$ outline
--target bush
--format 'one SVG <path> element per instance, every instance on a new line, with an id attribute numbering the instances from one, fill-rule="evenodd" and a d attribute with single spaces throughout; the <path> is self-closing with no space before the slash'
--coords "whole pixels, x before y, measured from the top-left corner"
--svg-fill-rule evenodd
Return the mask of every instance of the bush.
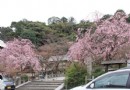
<path id="1" fill-rule="evenodd" d="M 70 39 L 68 40 L 73 41 L 77 38 L 76 37 L 75 33 L 73 33 L 69 35 L 68 34 L 67 39 Z"/>
<path id="2" fill-rule="evenodd" d="M 65 87 L 66 85 L 68 89 L 73 88 L 73 87 L 85 84 L 85 78 L 87 74 L 87 70 L 86 67 L 80 64 L 76 63 L 72 63 L 67 69 L 65 75 L 66 76 L 65 81 Z"/>
<path id="3" fill-rule="evenodd" d="M 22 81 L 27 82 L 28 80 L 28 76 L 26 75 L 22 75 L 21 78 Z"/>
<path id="4" fill-rule="evenodd" d="M 104 70 L 100 67 L 96 67 L 94 71 L 92 72 L 92 76 L 96 77 L 95 78 L 105 73 L 105 71 L 102 71 Z"/>

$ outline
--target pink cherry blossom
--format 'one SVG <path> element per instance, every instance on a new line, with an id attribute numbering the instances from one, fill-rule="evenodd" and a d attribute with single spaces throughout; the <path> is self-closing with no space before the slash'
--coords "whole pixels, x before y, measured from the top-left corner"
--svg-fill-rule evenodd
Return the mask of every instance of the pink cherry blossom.
<path id="1" fill-rule="evenodd" d="M 86 58 L 87 57 L 93 57 L 95 60 L 98 57 L 102 57 L 104 61 L 105 60 L 109 60 L 113 59 L 114 56 L 118 54 L 117 51 L 122 49 L 122 48 L 130 45 L 130 24 L 126 22 L 126 18 L 129 17 L 123 12 L 116 12 L 114 16 L 112 16 L 109 18 L 103 21 L 100 21 L 96 22 L 97 27 L 96 28 L 95 32 L 92 34 L 90 33 L 92 29 L 88 29 L 83 38 L 79 38 L 70 48 L 68 52 L 68 56 L 69 55 L 71 59 L 82 60 Z"/>
<path id="2" fill-rule="evenodd" d="M 13 72 L 17 71 L 21 71 L 21 69 L 24 70 L 24 69 L 27 65 L 28 63 L 32 69 L 33 67 L 33 70 L 40 70 L 40 66 L 39 61 L 36 54 L 35 53 L 34 49 L 32 48 L 34 47 L 30 40 L 26 39 L 20 39 L 22 40 L 14 39 L 14 41 L 9 41 L 6 43 L 7 47 L 0 50 L 0 56 L 1 60 L 0 61 L 5 68 L 4 67 L 5 72 L 10 72 L 8 73 L 15 71 Z"/>

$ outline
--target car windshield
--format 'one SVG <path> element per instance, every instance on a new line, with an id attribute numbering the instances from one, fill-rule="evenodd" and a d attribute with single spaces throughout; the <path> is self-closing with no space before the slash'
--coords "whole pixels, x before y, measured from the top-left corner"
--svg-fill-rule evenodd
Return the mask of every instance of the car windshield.
<path id="1" fill-rule="evenodd" d="M 5 82 L 12 81 L 12 79 L 7 77 L 3 77 L 3 81 Z"/>

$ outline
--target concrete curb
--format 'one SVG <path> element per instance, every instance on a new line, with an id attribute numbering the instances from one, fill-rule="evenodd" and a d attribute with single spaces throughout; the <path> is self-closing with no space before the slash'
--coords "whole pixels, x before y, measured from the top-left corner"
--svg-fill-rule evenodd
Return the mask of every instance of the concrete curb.
<path id="1" fill-rule="evenodd" d="M 28 82 L 23 83 L 15 87 L 18 88 L 22 86 L 31 82 L 32 81 L 28 81 Z"/>

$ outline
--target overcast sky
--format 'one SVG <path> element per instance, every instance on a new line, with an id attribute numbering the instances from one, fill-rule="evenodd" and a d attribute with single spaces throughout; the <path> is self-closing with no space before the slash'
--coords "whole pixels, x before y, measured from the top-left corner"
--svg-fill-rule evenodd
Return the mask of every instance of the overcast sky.
<path id="1" fill-rule="evenodd" d="M 0 0 L 0 26 L 10 26 L 11 22 L 14 21 L 18 21 L 24 19 L 30 20 L 32 21 L 36 21 L 47 22 L 47 20 L 49 17 L 56 16 L 60 18 L 63 16 L 67 17 L 73 16 L 77 21 L 78 23 L 81 19 L 85 19 L 85 20 L 91 17 L 92 17 L 93 13 L 98 11 L 99 12 L 102 14 L 114 14 L 117 9 L 123 9 L 127 14 L 130 13 L 130 0 Z"/>

